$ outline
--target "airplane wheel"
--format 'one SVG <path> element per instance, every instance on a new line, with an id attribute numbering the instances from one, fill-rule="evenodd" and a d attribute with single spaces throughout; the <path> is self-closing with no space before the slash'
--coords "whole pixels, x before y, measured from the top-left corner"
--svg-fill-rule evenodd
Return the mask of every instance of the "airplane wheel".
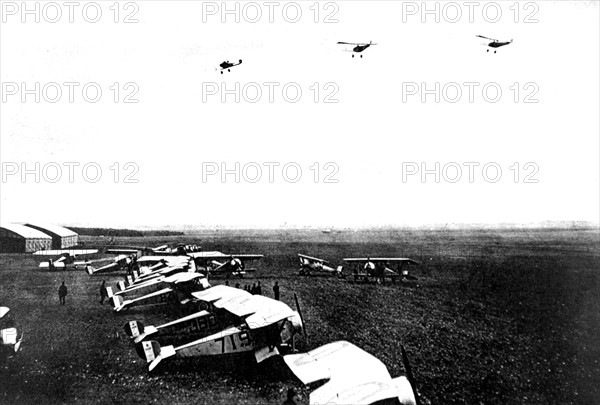
<path id="1" fill-rule="evenodd" d="M 495 55 L 497 51 L 494 51 L 494 53 Z"/>
<path id="2" fill-rule="evenodd" d="M 363 58 L 363 55 L 360 55 L 360 58 Z"/>
<path id="3" fill-rule="evenodd" d="M 223 71 L 219 72 L 222 74 L 223 74 Z"/>
<path id="4" fill-rule="evenodd" d="M 356 56 L 352 55 L 352 59 L 353 58 Z"/>
<path id="5" fill-rule="evenodd" d="M 486 52 L 489 52 L 489 49 L 487 49 Z"/>
<path id="6" fill-rule="evenodd" d="M 230 72 L 230 69 L 228 69 L 228 72 Z"/>

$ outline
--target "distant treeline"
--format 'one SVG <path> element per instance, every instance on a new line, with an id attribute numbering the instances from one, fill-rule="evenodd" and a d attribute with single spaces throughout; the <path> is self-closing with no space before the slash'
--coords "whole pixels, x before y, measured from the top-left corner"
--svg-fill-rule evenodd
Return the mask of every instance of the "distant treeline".
<path id="1" fill-rule="evenodd" d="M 156 236 L 180 236 L 185 234 L 179 231 L 157 230 L 142 231 L 129 229 L 100 228 L 90 228 L 70 227 L 68 228 L 81 235 L 93 236 L 120 237 L 133 237 Z"/>

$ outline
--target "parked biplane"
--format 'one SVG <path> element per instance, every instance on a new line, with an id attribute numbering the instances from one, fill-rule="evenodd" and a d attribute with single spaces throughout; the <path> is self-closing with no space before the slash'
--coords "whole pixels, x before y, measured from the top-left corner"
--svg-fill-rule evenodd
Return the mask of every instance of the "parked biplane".
<path id="1" fill-rule="evenodd" d="M 229 72 L 231 67 L 234 67 L 239 65 L 242 64 L 242 59 L 239 59 L 239 61 L 236 65 L 236 63 L 232 63 L 228 61 L 224 61 L 218 66 L 221 68 L 220 73 L 223 74 L 223 71 L 226 70 Z"/>
<path id="2" fill-rule="evenodd" d="M 205 252 L 200 252 L 190 253 L 189 256 L 193 258 L 199 271 L 211 276 L 218 275 L 225 275 L 225 277 L 235 276 L 242 277 L 248 272 L 253 272 L 257 270 L 254 268 L 247 268 L 245 264 L 246 261 L 252 261 L 261 259 L 264 255 L 260 254 L 226 254 L 216 251 L 207 251 Z"/>
<path id="3" fill-rule="evenodd" d="M 24 333 L 21 330 L 20 338 L 16 323 L 12 316 L 8 307 L 0 306 L 0 360 L 20 351 Z"/>
<path id="4" fill-rule="evenodd" d="M 358 264 L 353 271 L 354 280 L 357 281 L 361 280 L 368 281 L 370 277 L 374 278 L 377 283 L 385 283 L 385 277 L 389 277 L 393 283 L 394 282 L 399 279 L 403 282 L 413 281 L 417 278 L 409 274 L 408 270 L 403 267 L 407 264 L 419 264 L 415 260 L 407 258 L 344 258 L 345 262 Z M 392 263 L 396 265 L 396 270 L 389 268 Z"/>
<path id="5" fill-rule="evenodd" d="M 86 270 L 89 275 L 93 275 L 101 273 L 112 272 L 124 271 L 131 272 L 136 264 L 137 258 L 135 254 L 126 255 L 122 253 L 113 259 L 113 263 L 97 268 L 90 265 L 91 264 L 86 265 Z"/>
<path id="6" fill-rule="evenodd" d="M 405 371 L 407 375 L 392 379 L 386 367 L 380 360 L 356 346 L 346 341 L 337 341 L 320 347 L 306 353 L 286 355 L 283 359 L 290 369 L 302 383 L 307 385 L 317 381 L 326 380 L 326 382 L 310 393 L 309 404 L 354 404 L 361 405 L 390 403 L 406 405 L 419 405 L 419 398 L 416 392 L 416 387 L 406 352 L 401 348 Z"/>
<path id="7" fill-rule="evenodd" d="M 273 356 L 280 354 L 280 350 L 293 349 L 295 335 L 305 329 L 299 306 L 295 312 L 284 303 L 259 295 L 252 295 L 243 290 L 221 285 L 193 294 L 196 299 L 207 304 L 208 313 L 214 313 L 218 319 L 230 319 L 232 322 L 223 322 L 222 325 L 228 324 L 220 331 L 198 339 L 190 338 L 184 343 L 162 345 L 156 340 L 141 340 L 136 345 L 137 353 L 150 364 L 148 369 L 153 370 L 162 360 L 172 357 L 192 357 L 252 353 L 255 360 L 259 363 Z M 185 336 L 189 330 L 189 322 L 196 322 L 207 315 L 202 313 L 194 318 L 184 317 L 160 328 L 179 328 Z"/>
<path id="8" fill-rule="evenodd" d="M 40 262 L 39 268 L 47 268 L 50 270 L 62 270 L 67 268 L 72 265 L 75 269 L 86 266 L 92 263 L 97 262 L 106 261 L 107 259 L 84 260 L 76 261 L 77 258 L 82 258 L 87 259 L 88 256 L 92 256 L 98 254 L 98 249 L 60 249 L 58 250 L 43 250 L 34 252 L 33 255 L 40 256 L 53 257 L 56 259 L 50 259 Z"/>
<path id="9" fill-rule="evenodd" d="M 497 51 L 497 48 L 511 44 L 513 42 L 512 38 L 510 41 L 501 41 L 487 37 L 481 35 L 477 35 L 475 36 L 492 42 L 486 42 L 487 47 L 489 48 L 485 51 L 488 52 L 490 51 L 490 48 L 494 49 L 494 53 L 498 52 Z"/>
<path id="10" fill-rule="evenodd" d="M 125 254 L 130 255 L 135 254 L 138 258 L 142 256 L 159 255 L 165 256 L 170 255 L 178 255 L 182 256 L 192 252 L 196 252 L 200 251 L 200 247 L 193 244 L 186 244 L 180 243 L 174 247 L 170 247 L 167 245 L 163 245 L 156 247 L 147 247 L 125 246 L 107 249 L 104 253 L 119 254 Z"/>
<path id="11" fill-rule="evenodd" d="M 159 277 L 126 290 L 115 293 L 107 289 L 109 297 L 113 304 L 113 311 L 118 312 L 135 306 L 146 305 L 175 303 L 184 305 L 194 300 L 193 293 L 207 289 L 211 286 L 204 275 L 198 273 L 186 272 L 179 272 L 172 275 L 163 277 Z M 139 292 L 146 295 L 136 294 Z"/>
<path id="12" fill-rule="evenodd" d="M 335 269 L 327 265 L 330 263 L 325 260 L 301 254 L 298 254 L 300 262 L 300 266 L 299 275 L 304 275 L 309 276 L 315 274 L 329 274 L 334 275 L 340 278 L 344 278 L 345 276 L 342 272 L 344 266 L 338 266 Z"/>
<path id="13" fill-rule="evenodd" d="M 353 58 L 355 57 L 354 53 L 361 53 L 371 46 L 378 45 L 371 42 L 373 41 L 368 42 L 370 43 L 358 43 L 338 42 L 337 44 L 347 45 L 351 45 L 354 47 L 348 51 L 353 52 L 352 57 Z M 364 57 L 362 56 L 364 55 L 360 54 L 360 58 Z"/>
<path id="14" fill-rule="evenodd" d="M 196 270 L 195 262 L 188 256 L 143 256 L 137 260 L 131 275 L 131 280 L 128 279 L 129 285 L 135 284 L 147 281 L 160 276 L 164 276 L 184 271 L 195 272 Z"/>

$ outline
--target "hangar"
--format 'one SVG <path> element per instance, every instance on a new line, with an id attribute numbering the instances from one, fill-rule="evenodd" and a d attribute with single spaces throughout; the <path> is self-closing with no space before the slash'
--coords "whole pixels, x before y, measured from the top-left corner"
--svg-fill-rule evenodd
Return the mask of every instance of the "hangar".
<path id="1" fill-rule="evenodd" d="M 78 234 L 68 229 L 61 226 L 49 224 L 41 223 L 26 223 L 25 226 L 39 231 L 50 236 L 52 239 L 52 249 L 62 249 L 67 248 L 78 245 Z"/>
<path id="2" fill-rule="evenodd" d="M 52 249 L 52 237 L 33 228 L 28 227 L 21 224 L 2 224 L 0 227 L 0 252 L 5 253 L 26 253 L 44 249 Z"/>

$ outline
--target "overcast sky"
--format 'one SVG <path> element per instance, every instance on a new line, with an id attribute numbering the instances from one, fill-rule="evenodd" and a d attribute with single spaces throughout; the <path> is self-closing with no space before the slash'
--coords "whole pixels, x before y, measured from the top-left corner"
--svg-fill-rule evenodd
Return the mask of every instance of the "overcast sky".
<path id="1" fill-rule="evenodd" d="M 465 223 L 533 223 L 545 221 L 599 221 L 599 48 L 599 11 L 597 2 L 501 2 L 475 5 L 471 20 L 465 3 L 438 2 L 439 15 L 421 15 L 422 3 L 359 1 L 278 3 L 271 23 L 266 3 L 238 3 L 240 23 L 234 15 L 221 15 L 222 3 L 183 1 L 140 1 L 120 4 L 118 17 L 112 2 L 99 2 L 85 8 L 81 1 L 69 23 L 68 8 L 61 6 L 62 17 L 55 23 L 56 9 L 40 1 L 40 23 L 34 21 L 35 15 L 22 15 L 21 2 L 3 2 L 0 48 L 0 76 L 3 96 L 0 119 L 2 174 L 0 215 L 2 221 L 42 221 L 67 225 L 149 227 L 183 226 L 264 227 L 294 226 L 339 227 Z M 356 57 L 337 41 L 378 43 Z M 478 34 L 513 43 L 490 53 Z M 223 60 L 244 62 L 221 75 L 216 69 Z M 439 104 L 431 93 L 422 100 L 421 85 L 432 91 L 439 83 Z M 40 83 L 40 103 L 23 89 L 33 89 Z M 234 91 L 238 85 L 239 103 L 233 93 L 222 98 L 221 86 Z M 76 82 L 72 104 L 66 82 Z M 96 4 L 103 14 L 97 23 L 87 22 L 95 17 Z M 103 91 L 98 102 L 91 102 L 97 86 Z M 222 179 L 222 163 L 233 172 Z M 250 22 L 258 9 L 263 14 L 257 23 Z M 89 102 L 83 98 L 82 89 L 88 83 Z M 291 102 L 297 89 L 303 91 L 297 102 Z M 303 12 L 298 22 L 292 23 L 298 8 Z M 239 183 L 234 176 L 236 161 L 239 165 Z M 503 15 L 493 23 L 498 5 Z M 466 83 L 473 83 L 473 103 Z M 503 94 L 493 103 L 497 88 Z M 128 95 L 138 103 L 124 103 Z M 139 22 L 124 23 L 126 16 Z M 423 167 L 432 171 L 422 178 Z M 68 164 L 74 169 L 71 183 Z"/>

